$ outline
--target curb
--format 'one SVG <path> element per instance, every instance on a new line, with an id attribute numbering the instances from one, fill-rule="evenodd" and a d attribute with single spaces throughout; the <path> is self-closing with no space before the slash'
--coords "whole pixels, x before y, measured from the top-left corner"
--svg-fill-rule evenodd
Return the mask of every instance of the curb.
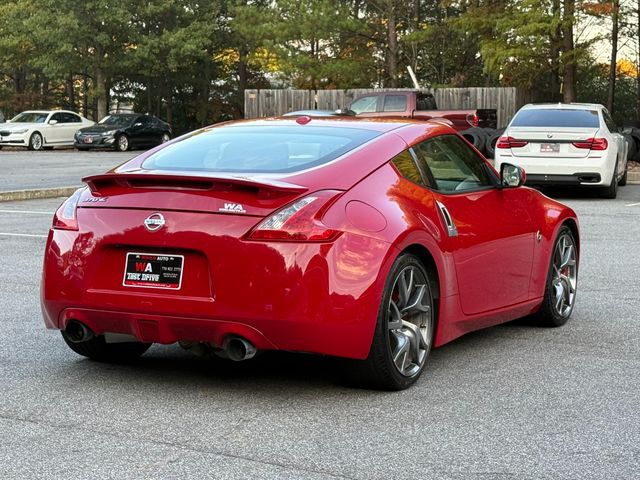
<path id="1" fill-rule="evenodd" d="M 628 184 L 640 184 L 640 171 L 635 171 L 633 172 L 629 171 L 628 174 L 627 180 Z"/>
<path id="2" fill-rule="evenodd" d="M 61 197 L 67 197 L 74 193 L 79 187 L 75 186 L 71 187 L 63 187 L 39 189 L 32 189 L 0 192 L 0 202 L 37 199 L 41 199 Z"/>

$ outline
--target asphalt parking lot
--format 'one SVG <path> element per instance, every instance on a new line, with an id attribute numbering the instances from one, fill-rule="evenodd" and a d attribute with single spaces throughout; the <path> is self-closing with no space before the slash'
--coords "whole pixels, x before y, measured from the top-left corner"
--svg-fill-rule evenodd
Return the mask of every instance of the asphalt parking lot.
<path id="1" fill-rule="evenodd" d="M 475 332 L 434 351 L 427 372 L 413 388 L 403 392 L 385 393 L 347 388 L 336 381 L 336 363 L 329 359 L 306 355 L 271 354 L 240 364 L 196 358 L 174 345 L 153 347 L 134 365 L 105 365 L 86 360 L 69 351 L 57 332 L 44 330 L 39 307 L 39 282 L 44 245 L 52 214 L 62 198 L 0 203 L 0 251 L 3 285 L 0 289 L 0 478 L 92 479 L 245 478 L 300 478 L 515 479 L 638 478 L 640 474 L 640 357 L 639 247 L 640 243 L 640 184 L 622 188 L 616 201 L 563 193 L 563 200 L 577 210 L 582 226 L 582 254 L 577 303 L 571 322 L 557 330 L 538 329 L 519 322 Z M 91 155 L 83 154 L 81 162 L 90 162 Z"/>

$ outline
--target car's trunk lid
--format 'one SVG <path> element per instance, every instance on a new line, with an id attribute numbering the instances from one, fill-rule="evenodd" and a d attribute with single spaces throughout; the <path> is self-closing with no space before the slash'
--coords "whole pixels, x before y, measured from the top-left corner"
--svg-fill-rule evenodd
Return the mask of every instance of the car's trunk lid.
<path id="1" fill-rule="evenodd" d="M 523 146 L 509 149 L 514 157 L 547 157 L 551 159 L 556 157 L 567 158 L 582 158 L 587 156 L 590 151 L 588 148 L 577 148 L 573 143 L 588 140 L 586 139 L 597 137 L 599 128 L 577 127 L 564 127 L 566 128 L 555 127 L 552 129 L 540 127 L 512 127 L 508 129 L 507 135 L 517 141 L 521 141 L 528 142 Z"/>

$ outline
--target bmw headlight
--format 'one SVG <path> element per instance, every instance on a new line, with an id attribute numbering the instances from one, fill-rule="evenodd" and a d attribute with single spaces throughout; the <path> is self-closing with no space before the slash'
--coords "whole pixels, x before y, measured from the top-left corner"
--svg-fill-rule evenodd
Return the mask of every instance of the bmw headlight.
<path id="1" fill-rule="evenodd" d="M 13 134 L 23 134 L 27 132 L 28 130 L 28 128 L 23 128 L 25 129 L 11 130 L 12 135 Z"/>
<path id="2" fill-rule="evenodd" d="M 107 131 L 102 134 L 105 136 L 112 136 L 118 131 L 116 130 L 109 130 L 111 131 Z"/>

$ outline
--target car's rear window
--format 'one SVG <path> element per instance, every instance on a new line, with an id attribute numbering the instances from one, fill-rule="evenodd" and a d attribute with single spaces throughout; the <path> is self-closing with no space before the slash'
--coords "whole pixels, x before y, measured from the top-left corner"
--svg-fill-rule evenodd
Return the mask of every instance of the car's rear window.
<path id="1" fill-rule="evenodd" d="M 142 167 L 146 169 L 171 170 L 187 170 L 217 172 L 294 172 L 326 163 L 378 136 L 380 132 L 354 128 L 295 126 L 261 126 L 257 127 L 224 127 L 201 131 L 184 140 L 168 146 L 153 154 L 143 162 Z"/>
<path id="2" fill-rule="evenodd" d="M 570 109 L 556 109 L 550 108 L 540 109 L 536 108 L 534 109 L 524 109 L 517 113 L 511 124 L 514 127 L 567 127 L 590 128 L 599 128 L 599 123 L 598 111 L 594 110 Z"/>

